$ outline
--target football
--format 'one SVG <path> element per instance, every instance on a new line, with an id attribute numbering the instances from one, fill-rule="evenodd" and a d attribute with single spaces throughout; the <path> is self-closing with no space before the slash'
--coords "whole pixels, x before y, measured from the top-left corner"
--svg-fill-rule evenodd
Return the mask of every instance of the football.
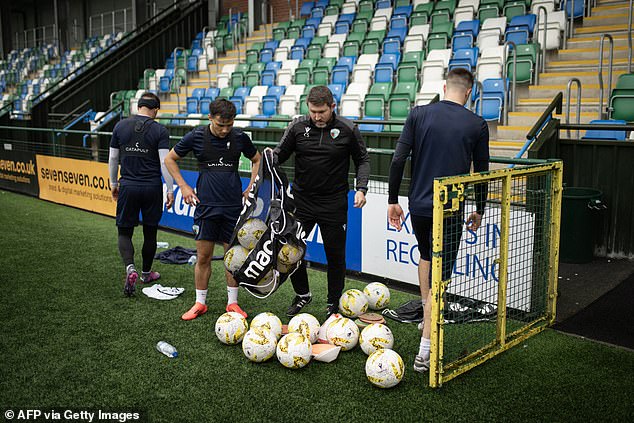
<path id="1" fill-rule="evenodd" d="M 249 255 L 249 251 L 241 245 L 236 245 L 228 249 L 224 257 L 224 262 L 226 269 L 230 272 L 235 272 L 239 270 L 242 266 L 246 260 L 248 255 Z"/>
<path id="2" fill-rule="evenodd" d="M 352 349 L 357 345 L 359 336 L 359 330 L 356 324 L 351 319 L 344 317 L 334 319 L 328 326 L 327 331 L 327 338 L 328 342 L 341 347 L 344 352 Z"/>
<path id="3" fill-rule="evenodd" d="M 255 316 L 252 320 L 250 326 L 251 329 L 256 328 L 261 328 L 265 329 L 269 331 L 274 335 L 277 341 L 281 337 L 282 331 L 282 323 L 280 319 L 274 314 L 270 312 L 264 312 Z"/>
<path id="4" fill-rule="evenodd" d="M 365 313 L 368 307 L 368 302 L 367 298 L 363 293 L 363 292 L 357 289 L 349 289 L 343 293 L 340 299 L 339 304 L 339 309 L 344 316 L 352 318 L 357 317 L 362 314 Z"/>
<path id="5" fill-rule="evenodd" d="M 387 286 L 382 283 L 378 282 L 372 282 L 365 287 L 363 291 L 368 300 L 368 307 L 373 310 L 381 310 L 388 306 L 390 301 L 390 292 Z"/>
<path id="6" fill-rule="evenodd" d="M 381 388 L 390 388 L 396 386 L 402 379 L 405 371 L 403 361 L 399 354 L 390 349 L 378 349 L 367 358 L 365 369 L 366 375 L 369 381 L 374 385 Z"/>
<path id="7" fill-rule="evenodd" d="M 369 355 L 373 353 L 378 349 L 392 349 L 394 342 L 394 338 L 392 332 L 386 325 L 380 324 L 370 324 L 361 331 L 359 339 L 360 346 L 364 353 Z"/>
<path id="8" fill-rule="evenodd" d="M 261 294 L 265 295 L 271 292 L 275 288 L 276 284 L 273 280 L 274 278 L 274 273 L 272 268 L 267 274 L 263 276 L 257 284 L 257 291 Z"/>
<path id="9" fill-rule="evenodd" d="M 303 257 L 304 253 L 304 248 L 296 246 L 289 243 L 285 243 L 280 249 L 278 255 L 278 263 L 289 266 L 294 264 L 298 262 Z"/>
<path id="10" fill-rule="evenodd" d="M 277 343 L 277 339 L 273 333 L 263 327 L 252 327 L 245 335 L 242 341 L 242 349 L 244 354 L 250 361 L 257 362 L 263 362 L 271 358 L 275 354 Z"/>
<path id="11" fill-rule="evenodd" d="M 249 250 L 253 249 L 267 229 L 267 226 L 264 221 L 256 218 L 248 218 L 244 223 L 238 231 L 237 236 L 239 243 L 244 247 Z"/>
<path id="12" fill-rule="evenodd" d="M 228 345 L 233 345 L 241 342 L 248 329 L 248 325 L 246 319 L 241 314 L 233 312 L 226 312 L 217 319 L 215 326 L 215 331 L 216 335 L 221 342 Z"/>
<path id="13" fill-rule="evenodd" d="M 276 354 L 279 361 L 285 367 L 292 369 L 298 369 L 307 365 L 311 358 L 312 346 L 308 338 L 299 333 L 289 333 L 281 338 L 277 345 Z"/>
<path id="14" fill-rule="evenodd" d="M 311 343 L 316 343 L 318 339 L 320 327 L 319 321 L 313 315 L 306 313 L 302 313 L 295 316 L 289 321 L 288 325 L 288 329 L 289 333 L 294 332 L 300 333 L 309 339 Z"/>

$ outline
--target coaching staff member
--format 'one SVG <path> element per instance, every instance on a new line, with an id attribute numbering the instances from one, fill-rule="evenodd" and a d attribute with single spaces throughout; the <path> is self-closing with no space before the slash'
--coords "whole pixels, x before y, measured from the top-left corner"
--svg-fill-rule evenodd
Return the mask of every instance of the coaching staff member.
<path id="1" fill-rule="evenodd" d="M 326 316 L 337 311 L 339 299 L 343 291 L 346 266 L 345 257 L 346 232 L 348 201 L 348 175 L 351 157 L 356 167 L 356 193 L 354 199 L 354 207 L 360 208 L 365 205 L 370 168 L 369 157 L 358 127 L 349 120 L 334 114 L 335 102 L 332 94 L 326 86 L 316 86 L 311 89 L 307 98 L 309 113 L 292 121 L 274 151 L 279 163 L 284 162 L 295 152 L 295 175 L 292 187 L 297 210 L 296 215 L 308 235 L 316 224 L 320 225 L 327 261 L 328 294 Z M 298 314 L 302 308 L 312 301 L 305 261 L 292 275 L 291 278 L 296 297 L 287 311 L 289 317 Z"/>
<path id="2" fill-rule="evenodd" d="M 488 171 L 489 167 L 489 133 L 487 123 L 480 117 L 464 107 L 471 93 L 474 80 L 473 75 L 465 69 L 458 68 L 449 71 L 444 89 L 445 99 L 440 102 L 414 108 L 408 116 L 402 133 L 397 143 L 389 174 L 388 218 L 391 225 L 400 230 L 405 217 L 402 209 L 398 203 L 398 194 L 406 160 L 411 151 L 411 180 L 408 198 L 410 217 L 418 245 L 420 256 L 418 271 L 419 282 L 422 299 L 426 300 L 424 308 L 424 321 L 420 346 L 414 364 L 414 370 L 421 372 L 429 370 L 429 359 L 431 307 L 430 275 L 431 263 L 431 238 L 434 178 L 469 173 L 472 161 L 474 172 Z M 444 229 L 443 280 L 449 279 L 459 247 L 463 215 L 462 210 L 454 216 L 444 219 Z M 476 185 L 476 210 L 467 218 L 467 229 L 475 231 L 480 226 L 486 200 L 486 184 Z"/>
<path id="3" fill-rule="evenodd" d="M 143 263 L 141 281 L 145 283 L 149 283 L 159 279 L 160 273 L 150 270 L 156 250 L 157 230 L 162 215 L 163 203 L 162 174 L 167 187 L 166 208 L 170 208 L 173 202 L 173 181 L 163 162 L 169 151 L 169 134 L 165 127 L 154 121 L 160 107 L 160 100 L 154 93 L 146 92 L 138 100 L 138 114 L 120 121 L 113 130 L 109 153 L 109 169 L 112 197 L 117 203 L 116 214 L 116 224 L 118 228 L 118 246 L 126 271 L 126 279 L 124 287 L 124 294 L 130 296 L 134 293 L 138 275 L 134 262 L 134 247 L 132 241 L 134 228 L 139 222 L 139 212 L 142 216 L 143 232 L 144 240 L 142 250 Z M 118 180 L 119 162 L 121 166 L 121 179 Z"/>

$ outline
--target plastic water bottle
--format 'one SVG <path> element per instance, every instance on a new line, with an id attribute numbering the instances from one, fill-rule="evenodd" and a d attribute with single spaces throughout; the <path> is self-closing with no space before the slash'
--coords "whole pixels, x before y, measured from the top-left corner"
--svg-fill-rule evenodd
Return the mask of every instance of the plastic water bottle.
<path id="1" fill-rule="evenodd" d="M 189 258 L 188 263 L 190 265 L 195 265 L 197 262 L 197 256 L 195 255 L 193 255 Z"/>
<path id="2" fill-rule="evenodd" d="M 167 356 L 167 357 L 174 358 L 178 357 L 178 353 L 175 347 L 164 341 L 161 341 L 157 343 L 156 348 L 157 350 Z"/>
<path id="3" fill-rule="evenodd" d="M 157 242 L 157 248 L 169 248 L 169 243 L 167 242 Z"/>

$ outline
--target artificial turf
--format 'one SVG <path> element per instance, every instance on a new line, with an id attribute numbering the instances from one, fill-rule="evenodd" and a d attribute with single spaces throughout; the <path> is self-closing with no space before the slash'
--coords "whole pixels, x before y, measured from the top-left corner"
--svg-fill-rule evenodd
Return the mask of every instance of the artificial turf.
<path id="1" fill-rule="evenodd" d="M 194 303 L 193 266 L 155 263 L 163 285 L 186 287 L 185 294 L 173 301 L 155 301 L 138 292 L 134 298 L 123 297 L 123 268 L 117 250 L 115 221 L 110 218 L 0 190 L 0 284 L 3 293 L 0 297 L 0 409 L 38 408 L 59 411 L 78 410 L 138 411 L 147 422 L 251 422 L 514 421 L 630 421 L 634 415 L 634 352 L 547 330 L 437 389 L 427 388 L 427 378 L 411 370 L 419 339 L 415 325 L 387 322 L 395 335 L 395 348 L 407 365 L 403 381 L 389 391 L 375 388 L 366 380 L 364 369 L 366 356 L 358 347 L 349 352 L 342 352 L 334 363 L 313 362 L 301 370 L 287 370 L 274 359 L 262 364 L 249 363 L 238 346 L 222 345 L 214 335 L 214 322 L 224 311 L 226 299 L 221 263 L 215 261 L 208 299 L 209 313 L 193 321 L 183 322 L 179 316 Z M 290 283 L 284 284 L 270 299 L 260 300 L 240 291 L 240 304 L 252 316 L 268 310 L 282 317 L 293 296 Z M 323 322 L 325 307 L 325 273 L 308 271 L 315 300 L 304 309 Z M 160 231 L 158 240 L 192 248 L 195 244 L 190 237 Z M 171 360 L 153 349 L 160 339 L 174 344 L 181 356 Z M 399 304 L 415 297 L 392 289 L 392 304 Z M 346 288 L 362 288 L 365 283 L 348 279 Z M 141 231 L 134 235 L 139 259 Z"/>

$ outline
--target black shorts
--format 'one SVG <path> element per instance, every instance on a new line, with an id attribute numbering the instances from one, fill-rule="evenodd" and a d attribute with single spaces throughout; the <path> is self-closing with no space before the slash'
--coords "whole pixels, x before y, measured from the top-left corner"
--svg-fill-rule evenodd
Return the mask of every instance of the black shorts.
<path id="1" fill-rule="evenodd" d="M 119 227 L 136 227 L 139 223 L 139 214 L 141 214 L 143 224 L 150 226 L 158 226 L 160 220 L 162 216 L 163 202 L 163 193 L 162 186 L 127 186 L 120 186 L 117 202 L 116 215 L 116 225 Z"/>
<path id="2" fill-rule="evenodd" d="M 442 260 L 443 264 L 442 273 L 442 279 L 446 280 L 450 278 L 459 249 L 462 232 L 462 227 L 463 223 L 461 213 L 454 216 L 446 217 L 444 221 L 443 230 L 443 245 Z M 413 229 L 418 243 L 418 247 L 421 259 L 427 261 L 431 261 L 432 245 L 432 217 L 410 215 Z"/>
<path id="3" fill-rule="evenodd" d="M 203 240 L 218 243 L 229 243 L 233 234 L 241 209 L 240 207 L 231 207 L 227 208 L 221 207 L 213 207 L 198 205 L 195 212 L 194 219 L 195 230 L 194 228 L 195 240 Z"/>

